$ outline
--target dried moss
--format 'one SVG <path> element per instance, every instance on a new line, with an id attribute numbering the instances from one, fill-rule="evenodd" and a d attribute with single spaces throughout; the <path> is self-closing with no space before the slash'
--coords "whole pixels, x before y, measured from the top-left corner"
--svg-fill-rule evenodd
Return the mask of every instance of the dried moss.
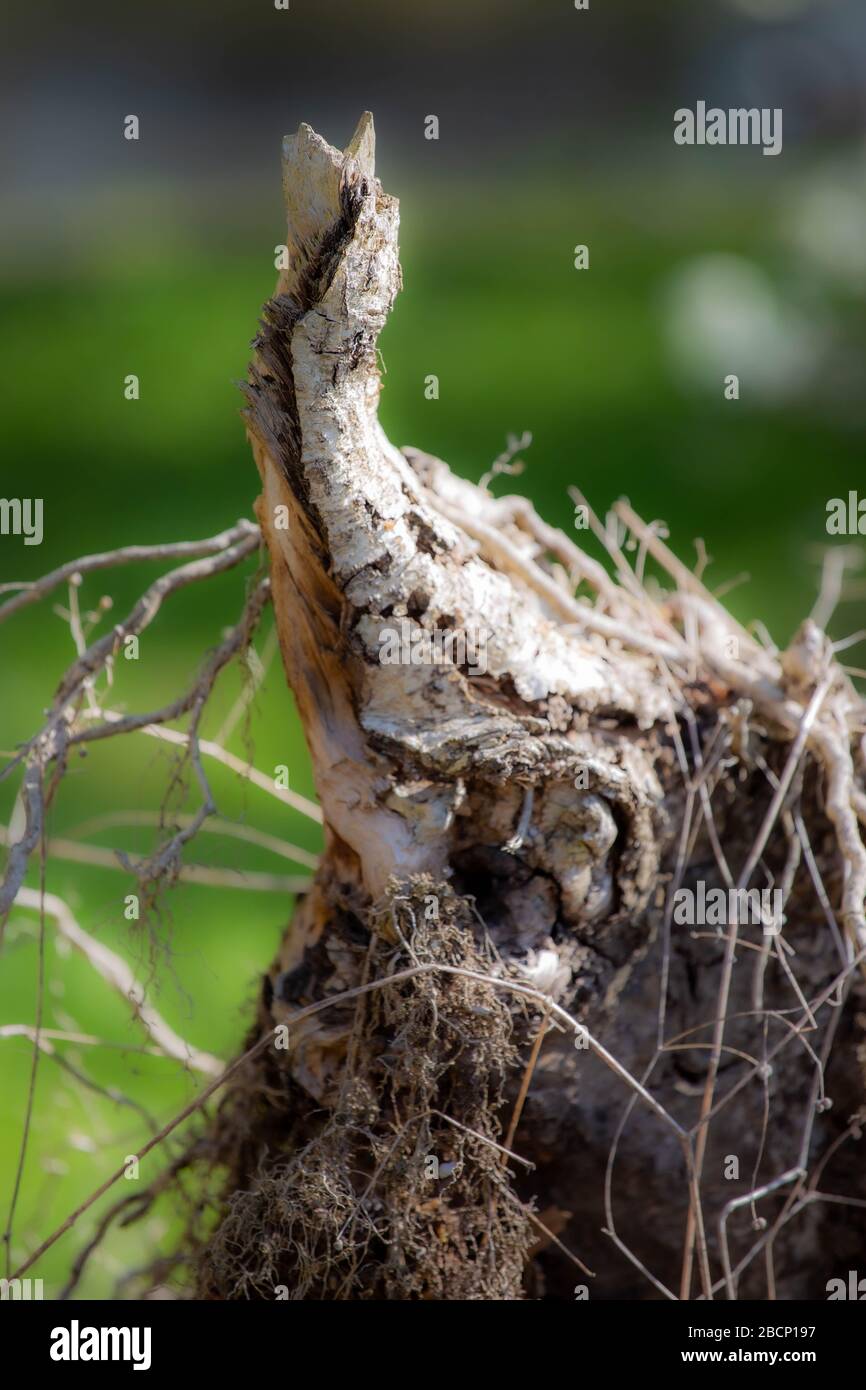
<path id="1" fill-rule="evenodd" d="M 531 1240 L 530 1222 L 511 1191 L 511 1177 L 500 1148 L 506 1080 L 517 1059 L 513 1005 L 488 984 L 433 972 L 377 988 L 358 1000 L 336 1106 L 311 1117 L 296 1087 L 283 1112 L 285 1140 L 266 1149 L 250 1182 L 239 1150 L 226 1189 L 225 1214 L 200 1263 L 199 1296 L 222 1299 L 520 1299 L 525 1255 Z M 367 967 L 369 980 L 384 979 L 411 965 L 435 962 L 490 972 L 491 948 L 468 906 L 447 887 L 418 878 L 395 889 L 372 917 Z M 248 1077 L 222 1110 L 219 1129 L 227 1141 L 249 1126 L 251 1092 Z M 253 1084 L 273 1090 L 275 1060 L 269 1051 Z"/>

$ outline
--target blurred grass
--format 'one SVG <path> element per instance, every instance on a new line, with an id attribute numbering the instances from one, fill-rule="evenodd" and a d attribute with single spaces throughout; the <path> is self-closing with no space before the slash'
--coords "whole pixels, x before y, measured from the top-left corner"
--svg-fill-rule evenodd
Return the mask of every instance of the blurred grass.
<path id="1" fill-rule="evenodd" d="M 781 643 L 812 605 L 817 573 L 808 549 L 822 542 L 825 500 L 857 485 L 863 437 L 806 400 L 775 412 L 684 392 L 672 374 L 663 340 L 659 297 L 666 278 L 687 257 L 726 249 L 761 262 L 771 256 L 760 193 L 719 191 L 684 203 L 681 190 L 630 185 L 629 199 L 603 180 L 573 196 L 552 185 L 522 192 L 454 186 L 446 197 L 405 196 L 402 246 L 405 286 L 383 338 L 383 423 L 396 444 L 415 443 L 476 480 L 501 450 L 507 431 L 532 431 L 525 476 L 496 486 L 527 492 L 550 521 L 569 527 L 568 483 L 578 484 L 600 513 L 623 493 L 647 519 L 664 517 L 681 558 L 693 562 L 692 538 L 701 535 L 714 559 L 709 582 L 719 584 L 745 569 L 754 577 L 728 600 L 741 620 L 760 616 Z M 7 389 L 0 425 L 6 495 L 45 497 L 45 542 L 37 549 L 9 537 L 0 542 L 1 580 L 28 578 L 89 550 L 205 536 L 250 512 L 258 483 L 243 433 L 235 382 L 243 376 L 259 306 L 272 289 L 271 236 L 257 232 L 242 243 L 212 247 L 178 236 L 159 253 L 139 257 L 121 237 L 116 255 L 88 265 L 53 265 L 1 288 L 0 370 Z M 278 895 L 184 886 L 168 896 L 153 980 L 157 1008 L 190 1042 L 229 1058 L 243 1040 L 256 990 L 292 907 Z M 134 1109 L 91 1090 L 43 1056 L 13 1243 L 15 1263 L 145 1139 L 148 1125 Z M 138 663 L 119 662 L 112 705 L 133 710 L 160 705 L 190 683 L 201 655 L 241 611 L 244 575 L 235 572 L 171 599 L 143 640 Z M 173 762 L 170 749 L 138 737 L 100 746 L 73 765 L 52 808 L 50 834 L 69 835 L 80 822 L 107 810 L 158 808 Z M 45 602 L 2 632 L 3 751 L 31 733 L 73 653 L 67 627 Z M 48 923 L 44 1025 L 80 1031 L 140 1047 L 142 1032 L 82 960 L 64 957 Z M 46 888 L 67 898 L 85 928 L 148 972 L 152 967 L 148 933 L 123 919 L 127 877 L 52 860 Z M 100 1084 L 129 1096 L 163 1124 L 201 1084 L 170 1063 L 133 1052 L 60 1046 L 63 1055 Z M 293 706 L 276 664 L 258 697 L 252 744 L 236 733 L 230 746 L 267 772 L 287 762 L 293 789 L 312 795 L 309 762 Z M 171 1209 L 159 1204 L 143 1224 L 113 1234 L 94 1259 L 78 1293 L 110 1297 L 117 1277 L 169 1245 L 177 1224 Z M 37 919 L 16 911 L 9 924 L 0 983 L 0 1021 L 30 1023 L 35 1017 Z M 18 1158 L 30 1067 L 29 1043 L 0 1039 L 0 1188 L 10 1192 Z M 318 827 L 211 766 L 220 811 L 315 851 Z M 291 867 L 251 847 L 203 835 L 189 853 L 190 860 L 291 873 Z M 93 1223 L 90 1215 L 32 1270 L 55 1296 Z M 85 607 L 106 591 L 125 612 L 156 568 L 95 576 L 84 585 Z M 212 735 L 240 687 L 236 671 L 224 677 L 204 730 Z M 142 831 L 116 831 L 99 842 L 142 851 L 148 842 Z M 591 271 L 574 272 L 571 248 L 579 241 L 591 246 Z M 141 400 L 125 401 L 122 380 L 131 371 L 141 378 Z M 0 815 L 8 824 L 15 787 L 0 786 Z M 144 1181 L 161 1171 L 159 1151 L 141 1166 Z M 439 376 L 440 398 L 425 400 L 425 377 Z M 850 607 L 839 614 L 840 632 L 856 627 Z"/>

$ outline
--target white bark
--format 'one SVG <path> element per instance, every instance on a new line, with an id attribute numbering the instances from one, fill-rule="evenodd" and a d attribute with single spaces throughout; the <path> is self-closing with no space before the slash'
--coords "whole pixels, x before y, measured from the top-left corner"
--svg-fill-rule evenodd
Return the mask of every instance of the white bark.
<path id="1" fill-rule="evenodd" d="M 532 509 L 521 499 L 498 500 L 452 475 L 445 464 L 413 450 L 400 453 L 386 438 L 376 419 L 380 388 L 376 341 L 400 284 L 397 206 L 374 177 L 372 119 L 366 115 L 344 155 L 305 127 L 284 146 L 291 268 L 281 275 L 252 378 L 250 430 L 264 489 L 258 512 L 275 562 L 275 597 L 289 679 L 302 705 L 326 822 L 357 852 L 371 899 L 380 897 L 391 874 L 442 871 L 447 861 L 447 832 L 471 778 L 522 787 L 557 782 L 556 812 L 566 840 L 579 833 L 564 826 L 598 817 L 598 792 L 618 803 L 647 835 L 646 809 L 659 793 L 654 774 L 632 734 L 606 748 L 555 727 L 608 709 L 644 728 L 671 715 L 675 703 L 658 677 L 654 650 L 667 650 L 661 625 L 647 616 L 636 626 L 630 606 L 559 532 L 545 537 L 603 581 L 617 608 L 606 615 L 575 599 L 536 558 L 540 547 L 525 525 Z M 487 680 L 475 681 L 453 667 L 379 664 L 381 638 L 407 615 L 428 630 L 448 628 L 486 633 Z M 598 630 L 629 622 L 635 650 L 621 653 Z M 651 834 L 631 884 L 649 884 L 653 854 Z M 586 796 L 562 791 L 583 767 L 590 777 Z M 277 530 L 273 518 L 281 505 L 292 515 L 289 530 Z"/>

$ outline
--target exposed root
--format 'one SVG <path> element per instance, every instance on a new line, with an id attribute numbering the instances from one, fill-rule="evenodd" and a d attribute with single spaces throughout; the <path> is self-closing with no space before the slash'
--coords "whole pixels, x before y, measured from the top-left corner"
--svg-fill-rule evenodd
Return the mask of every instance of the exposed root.
<path id="1" fill-rule="evenodd" d="M 524 1260 L 532 1238 L 529 1218 L 514 1200 L 500 1142 L 506 1079 L 515 1062 L 513 1003 L 482 982 L 434 972 L 376 990 L 358 1000 L 338 1102 L 328 1115 L 307 1114 L 293 1140 L 265 1156 L 247 1187 L 238 1173 L 229 1175 L 227 1212 L 206 1252 L 200 1278 L 202 1296 L 217 1298 L 359 1299 L 520 1299 Z M 407 965 L 438 962 L 480 971 L 490 969 L 490 957 L 476 921 L 448 888 L 425 880 L 403 885 L 380 909 L 367 956 L 367 979 L 386 976 Z M 231 1102 L 223 1112 L 221 1130 L 229 1143 L 238 1132 L 238 1112 Z M 238 1098 L 242 1109 L 250 1104 L 247 1082 Z M 272 1074 L 275 1060 L 270 1055 L 263 1064 Z M 431 901 L 438 903 L 435 918 L 428 913 Z"/>

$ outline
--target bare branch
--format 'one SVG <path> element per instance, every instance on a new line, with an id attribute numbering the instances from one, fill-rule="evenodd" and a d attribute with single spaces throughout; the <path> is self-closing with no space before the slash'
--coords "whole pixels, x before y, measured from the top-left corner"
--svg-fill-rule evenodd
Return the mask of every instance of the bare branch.
<path id="1" fill-rule="evenodd" d="M 65 901 L 54 894 L 45 893 L 44 898 L 44 911 L 53 918 L 60 933 L 82 954 L 109 985 L 132 1005 L 134 1013 L 162 1052 L 205 1074 L 214 1075 L 222 1072 L 224 1064 L 213 1055 L 193 1047 L 180 1037 L 146 1001 L 145 989 L 136 979 L 129 966 L 114 952 L 88 935 L 80 926 Z M 37 890 L 22 888 L 16 899 L 16 907 L 39 911 L 43 897 Z"/>
<path id="2" fill-rule="evenodd" d="M 312 881 L 309 877 L 273 874 L 238 868 L 219 868 L 201 864 L 182 864 L 177 873 L 178 881 L 223 888 L 274 893 L 295 894 L 307 891 Z M 49 858 L 90 865 L 130 874 L 127 853 L 63 838 L 52 838 L 45 844 Z M 196 817 L 178 817 L 187 829 L 195 826 Z M 0 845 L 8 844 L 8 830 L 0 825 Z M 153 823 L 158 824 L 161 818 L 153 816 Z M 209 828 L 205 825 L 195 828 L 203 830 Z"/>
<path id="3" fill-rule="evenodd" d="M 246 538 L 258 533 L 258 526 L 246 519 L 241 519 L 232 527 L 206 540 L 161 544 L 150 546 L 131 545 L 112 551 L 86 556 L 67 562 L 37 581 L 1 585 L 0 592 L 16 587 L 23 591 L 0 607 L 0 622 L 45 596 L 60 584 L 78 575 L 139 562 L 172 559 L 187 559 L 220 553 Z"/>

